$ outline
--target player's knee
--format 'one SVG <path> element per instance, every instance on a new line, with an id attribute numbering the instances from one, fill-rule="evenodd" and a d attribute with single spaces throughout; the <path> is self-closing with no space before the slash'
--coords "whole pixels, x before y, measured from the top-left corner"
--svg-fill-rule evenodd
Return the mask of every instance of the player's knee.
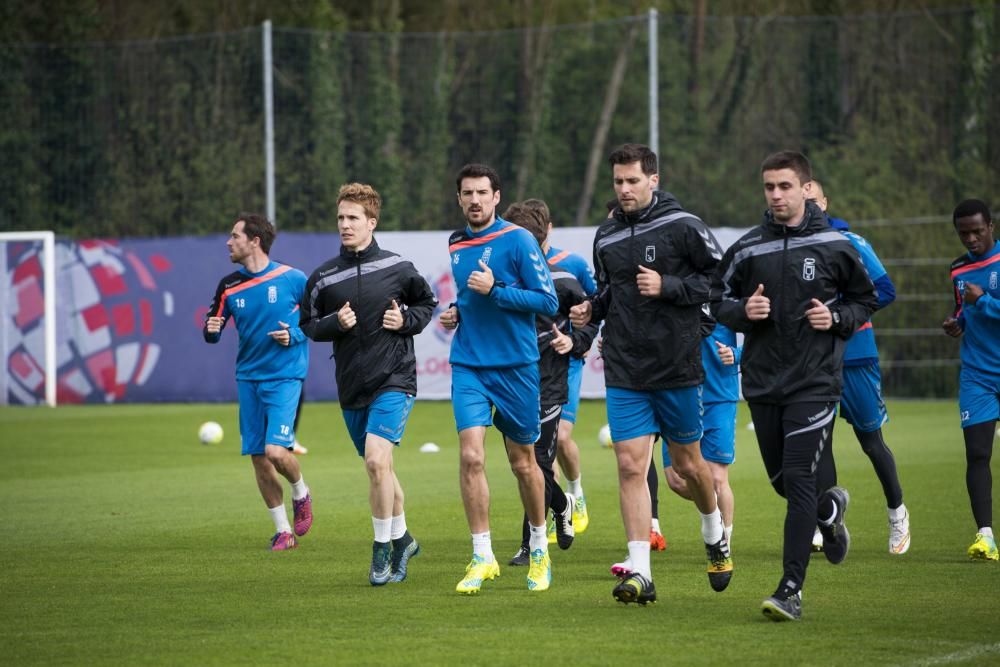
<path id="1" fill-rule="evenodd" d="M 484 452 L 468 448 L 463 448 L 460 454 L 460 467 L 463 472 L 468 473 L 481 473 L 485 467 L 485 461 Z"/>

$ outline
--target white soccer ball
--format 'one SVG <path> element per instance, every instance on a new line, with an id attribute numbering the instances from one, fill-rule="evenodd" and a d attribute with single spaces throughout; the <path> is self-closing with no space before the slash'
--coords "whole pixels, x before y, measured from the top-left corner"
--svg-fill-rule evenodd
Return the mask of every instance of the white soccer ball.
<path id="1" fill-rule="evenodd" d="M 202 424 L 199 429 L 198 434 L 199 439 L 203 445 L 218 444 L 223 440 L 224 432 L 220 424 L 214 421 L 210 421 Z"/>
<path id="2" fill-rule="evenodd" d="M 612 443 L 610 428 L 608 424 L 604 424 L 599 430 L 598 435 L 598 440 L 602 447 L 611 447 Z"/>

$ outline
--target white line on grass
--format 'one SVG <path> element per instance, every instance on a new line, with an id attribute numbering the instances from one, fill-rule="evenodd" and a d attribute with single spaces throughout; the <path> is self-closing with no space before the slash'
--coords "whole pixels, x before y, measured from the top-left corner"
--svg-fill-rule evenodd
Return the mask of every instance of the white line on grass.
<path id="1" fill-rule="evenodd" d="M 960 651 L 940 656 L 926 658 L 909 664 L 922 667 L 926 666 L 950 664 L 962 662 L 970 660 L 989 654 L 996 653 L 1000 653 L 1000 643 L 986 645 L 979 645 Z"/>

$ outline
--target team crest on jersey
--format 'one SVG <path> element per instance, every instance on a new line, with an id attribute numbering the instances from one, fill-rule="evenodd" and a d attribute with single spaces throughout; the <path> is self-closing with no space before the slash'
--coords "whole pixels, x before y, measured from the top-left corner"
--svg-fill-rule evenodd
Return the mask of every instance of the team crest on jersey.
<path id="1" fill-rule="evenodd" d="M 808 257 L 804 259 L 802 274 L 803 280 L 810 281 L 814 280 L 816 270 L 815 266 L 816 262 L 815 258 Z"/>
<path id="2" fill-rule="evenodd" d="M 277 303 L 277 290 L 276 286 L 270 285 L 272 286 L 268 286 L 267 297 L 269 303 Z"/>
<path id="3" fill-rule="evenodd" d="M 488 265 L 492 252 L 492 247 L 487 246 L 484 250 L 481 260 L 483 263 Z"/>
<path id="4" fill-rule="evenodd" d="M 989 289 L 993 290 L 997 289 L 998 285 L 998 272 L 994 271 L 990 273 L 989 284 Z"/>
<path id="5" fill-rule="evenodd" d="M 656 254 L 654 245 L 648 245 L 645 249 L 645 261 L 650 263 L 655 262 L 655 258 Z"/>
<path id="6" fill-rule="evenodd" d="M 460 259 L 459 254 L 457 251 L 453 256 L 453 263 L 458 266 Z"/>

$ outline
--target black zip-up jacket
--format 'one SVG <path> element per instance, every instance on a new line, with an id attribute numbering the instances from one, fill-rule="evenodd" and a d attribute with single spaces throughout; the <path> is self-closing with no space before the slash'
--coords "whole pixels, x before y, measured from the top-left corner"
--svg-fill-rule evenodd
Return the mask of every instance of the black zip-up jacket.
<path id="1" fill-rule="evenodd" d="M 539 354 L 540 394 L 540 403 L 543 409 L 555 405 L 562 405 L 568 401 L 568 376 L 570 357 L 574 355 L 582 356 L 591 346 L 596 329 L 589 326 L 573 331 L 568 318 L 570 308 L 584 301 L 586 295 L 578 280 L 571 273 L 557 270 L 551 273 L 560 307 L 555 316 L 537 315 L 535 322 Z M 553 336 L 552 327 L 554 323 L 562 333 L 570 336 L 573 342 L 573 347 L 568 354 L 560 354 L 551 347 Z"/>
<path id="2" fill-rule="evenodd" d="M 327 261 L 314 271 L 307 281 L 301 305 L 301 330 L 314 341 L 332 341 L 336 380 L 341 406 L 346 409 L 366 408 L 379 394 L 389 391 L 400 391 L 413 395 L 417 393 L 416 370 L 413 336 L 421 332 L 430 321 L 436 302 L 432 289 L 411 263 L 394 253 L 381 249 L 374 239 L 364 251 L 354 252 L 342 247 L 340 255 Z M 383 328 L 383 317 L 394 299 L 403 313 L 403 328 L 397 332 Z M 357 318 L 355 326 L 345 332 L 339 323 L 338 312 L 348 301 Z"/>
<path id="3" fill-rule="evenodd" d="M 720 322 L 745 335 L 741 364 L 743 396 L 749 401 L 782 405 L 804 402 L 839 401 L 842 390 L 842 366 L 846 341 L 878 306 L 877 294 L 857 252 L 846 237 L 830 227 L 822 211 L 813 202 L 807 202 L 805 217 L 796 227 L 775 222 L 771 213 L 766 213 L 762 224 L 748 232 L 728 249 L 713 278 L 713 313 Z M 814 298 L 828 305 L 835 321 L 829 331 L 817 331 L 811 327 L 805 314 Z M 764 285 L 763 295 L 770 299 L 770 315 L 766 320 L 750 321 L 745 312 L 746 302 L 760 284 Z"/>
<path id="4" fill-rule="evenodd" d="M 722 254 L 720 246 L 705 223 L 684 209 L 669 192 L 656 191 L 648 208 L 629 214 L 616 207 L 612 218 L 601 224 L 595 236 L 594 249 L 595 278 L 599 289 L 593 298 L 593 322 L 604 320 L 603 353 L 606 386 L 640 390 L 658 390 L 699 385 L 703 380 L 700 326 L 702 304 L 709 302 L 711 277 Z M 638 264 L 652 269 L 661 275 L 661 295 L 651 298 L 640 295 L 637 284 Z"/>

